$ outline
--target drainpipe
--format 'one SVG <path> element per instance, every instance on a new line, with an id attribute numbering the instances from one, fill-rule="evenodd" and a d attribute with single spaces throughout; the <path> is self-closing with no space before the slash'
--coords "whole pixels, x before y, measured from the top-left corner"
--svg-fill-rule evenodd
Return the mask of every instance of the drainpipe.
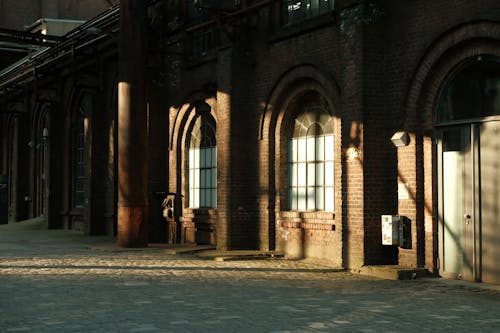
<path id="1" fill-rule="evenodd" d="M 147 190 L 148 186 L 147 135 L 147 115 L 145 81 L 144 75 L 147 45 L 146 33 L 147 21 L 146 0 L 120 0 L 120 33 L 119 62 L 120 78 L 118 86 L 118 223 L 117 243 L 120 247 L 147 247 L 147 221 L 148 201 Z"/>

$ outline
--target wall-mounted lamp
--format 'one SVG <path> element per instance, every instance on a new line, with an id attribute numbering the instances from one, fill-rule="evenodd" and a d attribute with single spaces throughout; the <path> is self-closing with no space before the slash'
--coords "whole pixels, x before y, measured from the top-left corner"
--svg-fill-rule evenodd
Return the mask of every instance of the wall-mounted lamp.
<path id="1" fill-rule="evenodd" d="M 410 138 L 408 132 L 404 131 L 399 131 L 401 132 L 396 132 L 391 138 L 392 143 L 397 147 L 401 147 L 408 146 L 410 142 Z"/>
<path id="2" fill-rule="evenodd" d="M 33 148 L 34 146 L 34 142 L 32 141 L 30 141 L 27 143 L 28 147 Z"/>
<path id="3" fill-rule="evenodd" d="M 42 138 L 48 138 L 49 134 L 48 128 L 43 128 L 42 133 Z"/>

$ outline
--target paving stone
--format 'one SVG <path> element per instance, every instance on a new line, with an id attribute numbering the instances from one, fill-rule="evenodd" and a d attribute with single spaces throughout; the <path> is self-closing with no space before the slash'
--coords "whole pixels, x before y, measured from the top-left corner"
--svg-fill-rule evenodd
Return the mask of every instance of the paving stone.
<path id="1" fill-rule="evenodd" d="M 95 238 L 69 233 L 39 230 L 35 233 L 5 232 L 0 228 L 0 332 L 213 332 L 434 332 L 438 331 L 461 332 L 500 332 L 498 313 L 500 306 L 500 292 L 475 285 L 461 285 L 438 279 L 420 279 L 408 281 L 392 281 L 366 277 L 332 269 L 324 261 L 271 259 L 216 261 L 203 259 L 194 254 L 172 254 L 156 250 L 117 251 L 93 250 L 91 245 L 111 249 L 114 241 L 107 238 Z"/>

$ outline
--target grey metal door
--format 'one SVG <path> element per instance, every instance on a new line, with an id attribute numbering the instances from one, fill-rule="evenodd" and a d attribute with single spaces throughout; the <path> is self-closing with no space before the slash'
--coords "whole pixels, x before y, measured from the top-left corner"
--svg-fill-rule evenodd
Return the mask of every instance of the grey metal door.
<path id="1" fill-rule="evenodd" d="M 438 143 L 439 165 L 438 169 L 439 175 L 439 232 L 440 272 L 444 277 L 459 278 L 473 280 L 475 263 L 474 252 L 474 226 L 475 222 L 474 199 L 474 189 L 476 185 L 474 179 L 474 131 L 471 125 L 447 128 L 440 130 Z"/>
<path id="2" fill-rule="evenodd" d="M 440 226 L 439 233 L 440 273 L 444 276 L 500 284 L 500 121 L 486 121 L 453 127 L 441 128 L 438 132 L 438 141 L 439 207 L 439 216 Z"/>
<path id="3" fill-rule="evenodd" d="M 490 121 L 481 123 L 479 134 L 479 140 L 480 182 L 481 187 L 480 198 L 480 219 L 481 217 L 480 231 L 481 239 L 479 252 L 480 256 L 481 280 L 485 282 L 500 284 L 500 121 Z"/>

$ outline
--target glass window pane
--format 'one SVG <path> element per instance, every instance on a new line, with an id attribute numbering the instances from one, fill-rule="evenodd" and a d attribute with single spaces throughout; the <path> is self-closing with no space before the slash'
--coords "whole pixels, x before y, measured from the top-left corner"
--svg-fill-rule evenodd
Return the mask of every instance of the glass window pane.
<path id="1" fill-rule="evenodd" d="M 334 209 L 334 188 L 332 187 L 326 187 L 325 190 L 325 211 L 333 211 Z"/>
<path id="2" fill-rule="evenodd" d="M 316 181 L 315 177 L 316 171 L 316 167 L 315 163 L 308 163 L 307 166 L 307 184 L 308 186 L 312 186 L 316 185 Z"/>
<path id="3" fill-rule="evenodd" d="M 201 189 L 200 192 L 200 207 L 205 207 L 206 205 L 206 194 L 204 189 Z"/>
<path id="4" fill-rule="evenodd" d="M 199 208 L 200 198 L 200 190 L 198 189 L 194 191 L 194 202 L 193 207 L 197 208 L 198 206 Z"/>
<path id="5" fill-rule="evenodd" d="M 212 202 L 211 207 L 215 208 L 216 206 L 217 208 L 217 193 L 215 189 L 212 189 L 211 196 L 211 200 Z"/>
<path id="6" fill-rule="evenodd" d="M 298 163 L 298 168 L 297 173 L 298 171 L 298 175 L 297 180 L 298 178 L 297 185 L 300 186 L 306 186 L 307 184 L 307 167 L 306 163 Z"/>
<path id="7" fill-rule="evenodd" d="M 315 15 L 319 14 L 319 3 L 317 3 L 321 0 L 310 0 L 309 3 L 309 8 L 308 15 Z"/>
<path id="8" fill-rule="evenodd" d="M 317 187 L 316 190 L 316 209 L 319 210 L 325 210 L 324 196 L 324 192 L 325 192 L 323 187 Z"/>
<path id="9" fill-rule="evenodd" d="M 300 210 L 306 210 L 307 208 L 306 203 L 307 205 L 306 188 L 304 187 L 300 187 L 299 189 L 298 187 L 297 204 L 297 209 Z"/>
<path id="10" fill-rule="evenodd" d="M 202 169 L 200 172 L 200 188 L 206 188 L 207 186 L 207 171 L 206 169 Z"/>
<path id="11" fill-rule="evenodd" d="M 194 170 L 192 169 L 190 170 L 189 171 L 189 187 L 190 189 L 194 187 Z"/>
<path id="12" fill-rule="evenodd" d="M 212 171 L 211 180 L 212 181 L 211 186 L 212 188 L 216 188 L 217 186 L 217 170 L 216 168 L 212 168 L 211 173 Z"/>
<path id="13" fill-rule="evenodd" d="M 194 178 L 193 187 L 195 188 L 199 188 L 200 186 L 199 179 L 200 181 L 200 170 L 198 169 L 194 169 Z"/>
<path id="14" fill-rule="evenodd" d="M 325 185 L 328 186 L 333 186 L 334 184 L 334 163 L 332 162 L 326 162 L 325 165 Z"/>
<path id="15" fill-rule="evenodd" d="M 329 136 L 325 136 L 325 160 L 333 160 L 334 158 L 334 136 L 332 135 L 327 135 Z"/>
<path id="16" fill-rule="evenodd" d="M 324 162 L 321 162 L 316 164 L 316 183 L 314 183 L 318 186 L 322 186 L 325 184 L 324 169 Z"/>
<path id="17" fill-rule="evenodd" d="M 320 12 L 323 13 L 328 11 L 332 9 L 333 9 L 333 4 L 334 0 L 319 0 L 320 4 Z"/>
<path id="18" fill-rule="evenodd" d="M 315 200 L 315 188 L 313 187 L 308 187 L 307 190 L 307 208 L 308 210 L 312 210 L 316 209 Z"/>
<path id="19" fill-rule="evenodd" d="M 294 163 L 290 165 L 289 178 L 289 186 L 297 186 L 298 184 L 297 180 L 298 172 L 298 164 L 296 163 Z"/>
<path id="20" fill-rule="evenodd" d="M 323 136 L 321 136 L 316 138 L 316 160 L 324 160 L 325 158 L 325 137 Z"/>
<path id="21" fill-rule="evenodd" d="M 315 159 L 315 137 L 310 137 L 306 139 L 307 141 L 307 161 L 314 161 Z"/>
<path id="22" fill-rule="evenodd" d="M 209 188 L 213 188 L 214 186 L 212 179 L 212 169 L 208 169 L 206 173 L 207 180 L 206 181 L 206 187 Z"/>
<path id="23" fill-rule="evenodd" d="M 298 140 L 297 138 L 298 144 L 298 149 L 297 153 L 298 161 L 306 161 L 307 155 L 306 157 L 307 147 L 307 143 L 306 138 L 299 138 Z"/>
<path id="24" fill-rule="evenodd" d="M 195 150 L 191 149 L 189 151 L 189 158 L 188 160 L 189 168 L 194 168 L 194 151 Z"/>
<path id="25" fill-rule="evenodd" d="M 215 146 L 213 149 L 212 147 L 212 166 L 215 167 L 217 166 L 217 150 Z"/>
<path id="26" fill-rule="evenodd" d="M 202 148 L 201 150 L 200 148 L 200 167 L 205 167 L 207 166 L 206 157 L 206 149 Z"/>
<path id="27" fill-rule="evenodd" d="M 194 162 L 193 167 L 196 168 L 200 168 L 200 149 L 193 149 L 194 153 Z"/>
<path id="28" fill-rule="evenodd" d="M 297 199 L 298 191 L 297 187 L 292 187 L 290 188 L 289 189 L 289 198 L 288 196 L 289 202 L 289 208 L 292 210 L 297 210 Z"/>

